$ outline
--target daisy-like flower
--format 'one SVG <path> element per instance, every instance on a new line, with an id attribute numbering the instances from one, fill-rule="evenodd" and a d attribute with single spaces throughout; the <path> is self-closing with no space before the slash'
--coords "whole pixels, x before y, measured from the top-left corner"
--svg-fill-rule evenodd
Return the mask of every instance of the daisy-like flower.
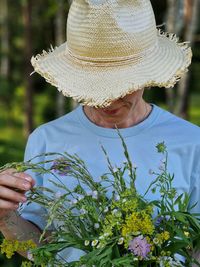
<path id="1" fill-rule="evenodd" d="M 89 240 L 85 240 L 84 245 L 87 246 L 91 243 L 90 242 Z"/>
<path id="2" fill-rule="evenodd" d="M 118 245 L 122 245 L 124 242 L 124 238 L 122 236 L 118 241 Z"/>
<path id="3" fill-rule="evenodd" d="M 98 243 L 100 241 L 96 240 L 93 240 L 92 242 L 92 246 L 95 247 Z"/>

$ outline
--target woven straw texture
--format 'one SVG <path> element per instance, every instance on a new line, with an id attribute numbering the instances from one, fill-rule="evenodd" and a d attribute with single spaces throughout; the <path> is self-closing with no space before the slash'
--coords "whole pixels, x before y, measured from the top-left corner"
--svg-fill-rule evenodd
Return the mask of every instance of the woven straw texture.
<path id="1" fill-rule="evenodd" d="M 177 37 L 173 34 L 163 33 L 156 29 L 155 17 L 149 0 L 74 0 L 70 8 L 67 25 L 67 42 L 56 48 L 31 58 L 31 62 L 35 71 L 42 75 L 48 82 L 55 86 L 66 96 L 70 96 L 82 104 L 97 107 L 106 107 L 115 100 L 128 94 L 145 87 L 155 86 L 164 87 L 173 87 L 186 71 L 191 62 L 192 55 L 191 50 L 186 43 L 178 43 Z"/>

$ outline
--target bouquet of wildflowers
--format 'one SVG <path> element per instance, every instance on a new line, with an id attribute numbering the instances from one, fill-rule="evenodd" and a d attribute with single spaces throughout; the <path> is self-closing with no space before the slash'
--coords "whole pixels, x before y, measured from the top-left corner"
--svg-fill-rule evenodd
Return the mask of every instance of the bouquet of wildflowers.
<path id="1" fill-rule="evenodd" d="M 179 195 L 173 185 L 174 176 L 167 171 L 168 153 L 164 142 L 157 145 L 158 153 L 164 154 L 163 168 L 159 173 L 155 173 L 155 178 L 144 195 L 139 194 L 135 185 L 137 168 L 132 163 L 125 143 L 119 132 L 122 143 L 126 160 L 120 168 L 113 167 L 106 150 L 102 147 L 108 162 L 109 173 L 101 175 L 101 182 L 96 182 L 88 170 L 84 162 L 76 155 L 50 153 L 44 155 L 51 158 L 48 162 L 50 167 L 46 170 L 42 167 L 44 162 L 35 164 L 30 161 L 23 163 L 15 163 L 6 165 L 2 169 L 13 167 L 20 171 L 31 169 L 38 173 L 53 175 L 54 179 L 49 180 L 58 191 L 47 188 L 36 187 L 29 193 L 29 201 L 38 203 L 48 209 L 48 222 L 41 237 L 42 245 L 38 248 L 29 248 L 35 262 L 25 266 L 37 266 L 112 267 L 130 267 L 134 266 L 149 267 L 172 267 L 191 266 L 194 262 L 198 267 L 200 265 L 191 255 L 192 250 L 199 247 L 200 233 L 200 226 L 198 214 L 193 214 L 188 210 L 190 198 L 187 193 Z M 83 251 L 82 256 L 78 261 L 68 262 L 61 256 L 61 251 L 71 247 L 78 249 Z M 73 177 L 77 184 L 73 189 L 69 189 L 60 179 L 61 175 Z M 159 200 L 147 201 L 146 196 L 150 189 L 153 192 L 159 191 L 161 196 Z M 52 232 L 51 237 L 46 240 L 45 234 L 47 230 L 55 221 L 59 222 Z M 129 184 L 125 183 L 124 174 L 129 175 Z M 5 247 L 3 243 L 1 248 L 5 253 Z M 111 196 L 108 192 L 112 192 Z"/>

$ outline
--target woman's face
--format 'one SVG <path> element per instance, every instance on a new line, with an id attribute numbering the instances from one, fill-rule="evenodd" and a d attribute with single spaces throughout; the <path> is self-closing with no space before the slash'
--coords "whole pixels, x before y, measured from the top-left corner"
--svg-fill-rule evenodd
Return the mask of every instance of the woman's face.
<path id="1" fill-rule="evenodd" d="M 143 93 L 144 90 L 138 90 L 138 91 L 131 93 L 133 94 L 126 95 L 126 96 L 115 101 L 108 107 L 104 108 L 97 108 L 85 107 L 85 111 L 90 120 L 94 122 L 95 124 L 108 128 L 113 128 L 117 125 L 119 128 L 124 127 L 130 127 L 126 125 L 131 123 L 131 119 L 134 120 L 137 116 L 137 119 L 139 115 L 144 114 L 143 110 L 144 106 Z"/>

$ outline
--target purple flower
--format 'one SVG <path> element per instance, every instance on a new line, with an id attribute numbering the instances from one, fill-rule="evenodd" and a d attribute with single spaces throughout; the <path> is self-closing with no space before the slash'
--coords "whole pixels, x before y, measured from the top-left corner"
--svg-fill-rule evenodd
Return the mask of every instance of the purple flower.
<path id="1" fill-rule="evenodd" d="M 133 254 L 142 258 L 142 259 L 147 257 L 147 256 L 150 251 L 151 245 L 149 244 L 148 243 L 145 237 L 141 236 L 137 236 L 139 237 L 136 237 L 132 240 L 130 241 L 129 245 L 129 249 Z"/>
<path id="2" fill-rule="evenodd" d="M 51 165 L 51 170 L 52 170 L 57 173 L 61 176 L 69 175 L 68 174 L 68 173 L 70 170 L 70 166 L 65 158 L 59 158 L 55 160 L 54 161 L 52 167 Z"/>
<path id="3" fill-rule="evenodd" d="M 164 217 L 162 216 L 158 216 L 160 217 L 157 217 L 155 222 L 155 226 L 159 226 L 162 222 L 164 219 Z"/>

